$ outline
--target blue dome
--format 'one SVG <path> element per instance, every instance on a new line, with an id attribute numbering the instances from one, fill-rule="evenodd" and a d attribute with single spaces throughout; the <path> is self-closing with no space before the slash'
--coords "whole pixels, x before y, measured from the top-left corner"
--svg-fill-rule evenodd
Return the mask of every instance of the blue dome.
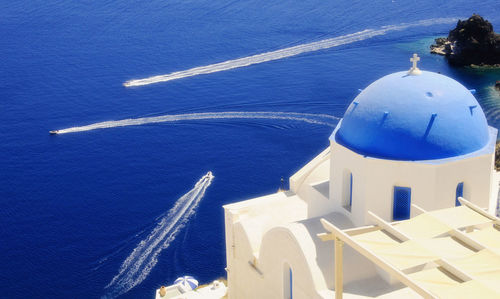
<path id="1" fill-rule="evenodd" d="M 470 153 L 480 149 L 487 145 L 489 138 L 488 125 L 484 114 L 479 104 L 469 90 L 455 80 L 437 73 L 422 71 L 421 75 L 407 75 L 407 72 L 399 72 L 388 75 L 374 82 L 361 92 L 349 106 L 335 135 L 335 140 L 340 144 L 362 155 L 379 158 L 395 160 L 427 160 L 454 157 Z"/>

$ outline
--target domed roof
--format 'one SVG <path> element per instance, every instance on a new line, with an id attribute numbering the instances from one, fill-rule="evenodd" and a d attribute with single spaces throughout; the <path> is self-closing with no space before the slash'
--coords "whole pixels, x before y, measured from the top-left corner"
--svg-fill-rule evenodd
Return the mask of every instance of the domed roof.
<path id="1" fill-rule="evenodd" d="M 406 72 L 399 72 L 388 75 L 374 82 L 361 92 L 349 106 L 337 131 L 335 139 L 338 143 L 360 154 L 372 157 L 395 160 L 425 160 L 438 159 L 458 156 L 470 153 L 482 148 L 488 143 L 489 137 L 488 125 L 483 111 L 471 92 L 458 82 L 448 77 L 432 72 L 423 71 L 418 75 L 410 75 Z"/>

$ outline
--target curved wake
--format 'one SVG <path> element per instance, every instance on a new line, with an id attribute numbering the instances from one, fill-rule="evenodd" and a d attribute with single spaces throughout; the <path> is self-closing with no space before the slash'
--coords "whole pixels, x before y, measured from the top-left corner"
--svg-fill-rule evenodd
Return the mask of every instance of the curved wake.
<path id="1" fill-rule="evenodd" d="M 157 262 L 157 258 L 163 249 L 167 248 L 194 213 L 204 195 L 206 190 L 210 185 L 214 177 L 210 171 L 196 183 L 193 189 L 178 199 L 174 205 L 165 216 L 161 217 L 155 228 L 151 231 L 149 235 L 139 243 L 121 265 L 118 273 L 105 288 L 110 290 L 103 298 L 114 298 L 125 293 L 143 281 L 149 274 Z"/>
<path id="2" fill-rule="evenodd" d="M 57 130 L 57 134 L 61 134 L 88 131 L 92 130 L 119 127 L 141 125 L 154 123 L 171 122 L 190 120 L 221 119 L 270 119 L 291 120 L 334 127 L 340 118 L 325 114 L 294 113 L 290 112 L 208 112 L 206 113 L 195 113 L 187 114 L 167 115 L 152 117 L 148 117 L 128 119 L 101 122 L 88 125 Z"/>
<path id="3" fill-rule="evenodd" d="M 295 46 L 245 57 L 204 66 L 196 67 L 189 69 L 151 77 L 126 81 L 123 85 L 127 87 L 146 85 L 174 80 L 193 76 L 223 71 L 281 59 L 301 54 L 344 45 L 368 39 L 377 36 L 383 35 L 391 31 L 399 31 L 413 27 L 437 25 L 438 24 L 447 24 L 456 22 L 458 18 L 438 18 L 434 19 L 429 19 L 395 25 L 384 26 L 379 29 L 369 29 L 350 34 Z"/>

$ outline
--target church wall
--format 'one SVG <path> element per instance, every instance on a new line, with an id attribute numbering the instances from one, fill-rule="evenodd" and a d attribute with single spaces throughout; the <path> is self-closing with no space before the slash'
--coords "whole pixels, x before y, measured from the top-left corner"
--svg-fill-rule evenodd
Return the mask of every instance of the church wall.
<path id="1" fill-rule="evenodd" d="M 294 192 L 307 203 L 307 218 L 314 218 L 328 213 L 334 210 L 329 199 L 330 164 L 330 148 L 328 147 L 305 165 L 290 178 L 290 190 Z"/>
<path id="2" fill-rule="evenodd" d="M 334 253 L 333 242 L 320 244 L 328 249 L 317 251 L 315 243 L 322 241 L 312 239 L 316 235 L 310 235 L 309 231 L 300 223 L 292 223 L 286 226 L 276 227 L 272 229 L 263 236 L 261 249 L 254 263 L 255 269 L 248 262 L 253 258 L 248 246 L 244 245 L 244 238 L 236 237 L 236 252 L 235 257 L 231 262 L 231 267 L 228 272 L 229 298 L 284 298 L 284 276 L 283 269 L 284 265 L 289 265 L 292 270 L 293 284 L 293 298 L 328 298 L 327 294 L 331 294 L 334 284 L 334 269 L 333 265 Z M 344 270 L 344 283 L 347 283 L 376 275 L 375 266 L 359 254 L 346 245 L 344 249 L 344 262 L 346 266 Z M 235 234 L 243 234 L 240 228 L 235 227 Z M 323 256 L 316 256 L 319 251 Z"/>
<path id="3" fill-rule="evenodd" d="M 348 284 L 352 282 L 358 281 L 372 277 L 378 275 L 376 267 L 372 262 L 355 250 L 348 245 L 344 243 L 343 250 L 343 262 L 344 266 L 343 273 L 343 281 L 344 285 Z M 332 282 L 331 288 L 334 289 L 334 274 L 329 282 Z M 333 249 L 331 253 L 333 261 L 335 252 Z M 333 241 L 330 242 L 334 243 Z"/>
<path id="4" fill-rule="evenodd" d="M 299 195 L 299 190 L 306 180 L 311 178 L 311 176 L 317 167 L 318 167 L 324 162 L 329 159 L 330 155 L 330 149 L 329 147 L 324 150 L 295 173 L 291 176 L 289 181 L 290 185 L 290 190 Z"/>
<path id="5" fill-rule="evenodd" d="M 266 233 L 263 239 L 261 250 L 258 261 L 258 266 L 263 272 L 263 291 L 260 296 L 254 298 L 284 298 L 284 280 L 283 269 L 284 265 L 289 265 L 292 270 L 293 284 L 293 298 L 323 298 L 319 291 L 328 289 L 323 275 L 317 264 L 316 257 L 316 249 L 310 235 L 306 231 L 304 227 L 300 224 L 290 224 L 290 227 L 277 227 Z M 333 252 L 331 252 L 331 256 L 333 259 Z"/>
<path id="6" fill-rule="evenodd" d="M 304 199 L 307 203 L 307 218 L 312 218 L 320 216 L 329 213 L 333 211 L 333 207 L 331 206 L 331 202 L 328 197 L 326 197 L 322 194 L 309 185 L 302 185 L 300 192 L 300 197 Z"/>
<path id="7" fill-rule="evenodd" d="M 331 140 L 331 174 L 330 197 L 335 210 L 348 215 L 357 226 L 368 224 L 367 211 L 371 211 L 387 221 L 392 221 L 394 186 L 411 187 L 411 202 L 426 210 L 432 210 L 455 206 L 456 187 L 459 182 L 464 182 L 464 197 L 482 207 L 487 208 L 489 204 L 492 171 L 491 154 L 434 164 L 421 162 L 395 161 L 363 157 L 336 143 Z M 344 200 L 343 193 L 346 181 L 344 173 L 345 169 L 349 169 L 353 174 L 352 206 L 350 213 L 340 203 Z"/>
<path id="8" fill-rule="evenodd" d="M 353 205 L 357 205 L 357 209 L 363 209 L 364 205 L 363 186 L 364 178 L 363 166 L 360 162 L 351 152 L 343 150 L 341 146 L 332 141 L 331 140 L 330 175 L 330 200 L 334 211 L 341 213 L 349 217 L 357 226 L 357 222 L 353 216 L 354 210 L 349 211 L 344 207 L 345 203 L 344 191 L 348 188 L 346 180 L 344 179 L 346 169 L 353 174 Z"/>
<path id="9" fill-rule="evenodd" d="M 231 269 L 233 266 L 233 250 L 234 246 L 233 231 L 233 222 L 232 215 L 225 209 L 224 208 L 225 237 L 225 241 L 226 265 L 226 269 L 227 273 L 228 281 L 230 280 L 230 275 L 233 273 L 228 272 L 227 269 Z"/>
<path id="10" fill-rule="evenodd" d="M 224 206 L 225 212 L 226 254 L 229 298 L 276 298 L 268 294 L 268 289 L 263 285 L 267 277 L 263 276 L 258 257 L 264 234 L 276 226 L 300 220 L 306 218 L 307 206 L 301 199 L 296 196 L 289 197 L 283 193 L 278 193 Z M 278 249 L 285 245 L 277 245 Z"/>
<path id="11" fill-rule="evenodd" d="M 498 215 L 498 197 L 500 186 L 499 187 L 500 177 L 500 173 L 493 169 L 491 177 L 492 175 L 490 190 L 490 195 L 489 208 L 488 210 L 491 214 Z M 492 166 L 494 162 L 494 156 L 492 156 Z"/>
<path id="12" fill-rule="evenodd" d="M 454 207 L 457 183 L 464 182 L 464 197 L 482 207 L 488 207 L 492 188 L 493 162 L 493 152 L 474 157 L 425 162 L 394 161 L 364 157 L 332 141 L 328 160 L 319 155 L 307 175 L 297 176 L 296 186 L 300 197 L 292 194 L 280 193 L 225 206 L 226 250 L 228 274 L 229 298 L 283 298 L 283 264 L 289 264 L 293 271 L 293 298 L 321 298 L 332 291 L 334 279 L 332 265 L 334 250 L 323 248 L 317 242 L 315 234 L 307 230 L 303 224 L 294 222 L 327 214 L 333 211 L 346 215 L 357 226 L 371 224 L 366 212 L 370 210 L 387 221 L 392 221 L 394 186 L 411 187 L 411 202 L 426 210 Z M 346 245 L 344 253 L 344 263 L 350 265 L 344 272 L 344 283 L 376 275 L 375 267 Z M 344 207 L 348 198 L 344 193 L 348 186 L 349 173 L 353 174 L 352 205 L 349 210 Z M 329 177 L 329 190 L 314 187 L 324 183 L 325 177 Z"/>
<path id="13" fill-rule="evenodd" d="M 226 208 L 226 249 L 229 298 L 283 298 L 283 264 L 288 264 L 293 270 L 293 298 L 328 298 L 334 285 L 334 267 L 333 263 L 334 251 L 333 242 L 321 242 L 316 236 L 317 232 L 300 223 L 290 223 L 283 226 L 276 226 L 264 234 L 259 252 L 253 252 L 246 229 L 245 218 Z M 345 245 L 344 260 L 347 266 L 344 271 L 344 279 L 345 283 L 376 275 L 374 266 L 367 260 L 349 247 Z"/>
<path id="14" fill-rule="evenodd" d="M 493 172 L 493 165 L 492 161 L 493 153 L 462 160 L 456 162 L 448 163 L 437 169 L 437 181 L 440 187 L 437 191 L 436 197 L 445 202 L 447 207 L 455 205 L 456 187 L 459 182 L 464 182 L 463 197 L 482 208 L 488 208 L 489 206 L 491 188 L 490 188 Z"/>
<path id="15" fill-rule="evenodd" d="M 436 172 L 433 166 L 397 161 L 388 161 L 376 159 L 364 158 L 366 161 L 367 168 L 372 169 L 371 179 L 369 179 L 366 185 L 367 195 L 367 211 L 371 211 L 385 220 L 389 222 L 393 221 L 393 208 L 394 186 L 411 188 L 411 203 L 421 206 L 432 206 L 435 201 L 436 180 Z M 367 224 L 370 222 L 366 213 L 364 223 Z"/>
<path id="16" fill-rule="evenodd" d="M 236 223 L 225 231 L 232 231 L 232 236 L 230 239 L 226 238 L 227 271 L 228 277 L 229 298 L 256 298 L 253 292 L 260 285 L 259 280 L 260 280 L 258 272 L 247 263 L 253 259 L 253 255 L 249 240 L 248 239 L 243 227 L 240 223 Z M 228 242 L 228 240 L 232 241 L 233 243 Z"/>
<path id="17" fill-rule="evenodd" d="M 255 262 L 255 255 L 252 246 L 249 234 L 245 225 L 245 215 L 240 215 L 238 208 L 234 211 L 229 208 L 225 208 L 226 244 L 227 275 L 228 281 L 228 298 L 272 298 L 270 297 L 263 297 L 261 291 L 263 284 L 263 278 L 258 268 L 252 267 L 250 263 Z M 244 205 L 243 209 L 248 209 L 248 200 Z"/>
<path id="18" fill-rule="evenodd" d="M 292 267 L 294 280 L 293 298 L 320 298 L 323 290 L 333 290 L 335 278 L 334 271 L 334 257 L 335 253 L 334 242 L 322 242 L 302 224 L 295 223 L 282 227 L 277 227 L 267 233 L 264 237 L 258 263 L 264 274 L 266 289 L 273 289 L 267 283 L 273 284 L 282 277 L 282 265 L 287 264 Z M 343 272 L 343 279 L 344 285 L 378 275 L 374 264 L 345 243 L 343 251 L 343 261 L 345 266 Z M 261 298 L 283 298 L 283 283 L 281 279 L 281 287 L 277 287 L 270 297 Z"/>

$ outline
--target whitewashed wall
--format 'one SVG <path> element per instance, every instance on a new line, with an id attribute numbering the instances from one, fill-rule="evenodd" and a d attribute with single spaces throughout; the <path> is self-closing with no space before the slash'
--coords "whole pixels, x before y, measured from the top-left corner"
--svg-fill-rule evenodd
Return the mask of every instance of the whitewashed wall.
<path id="1" fill-rule="evenodd" d="M 411 203 L 417 205 L 426 210 L 432 210 L 455 206 L 456 187 L 459 182 L 464 182 L 464 197 L 479 206 L 485 208 L 489 208 L 492 176 L 492 161 L 494 153 L 485 154 L 475 157 L 459 159 L 435 161 L 431 164 L 424 162 L 418 162 L 398 161 L 368 158 L 353 152 L 332 140 L 331 144 L 330 173 L 330 196 L 336 211 L 341 212 L 351 217 L 356 226 L 368 224 L 367 211 L 371 211 L 388 221 L 392 221 L 394 186 L 411 187 Z M 345 179 L 345 169 L 349 169 L 353 175 L 352 207 L 350 213 L 341 205 L 346 184 L 350 183 Z"/>

